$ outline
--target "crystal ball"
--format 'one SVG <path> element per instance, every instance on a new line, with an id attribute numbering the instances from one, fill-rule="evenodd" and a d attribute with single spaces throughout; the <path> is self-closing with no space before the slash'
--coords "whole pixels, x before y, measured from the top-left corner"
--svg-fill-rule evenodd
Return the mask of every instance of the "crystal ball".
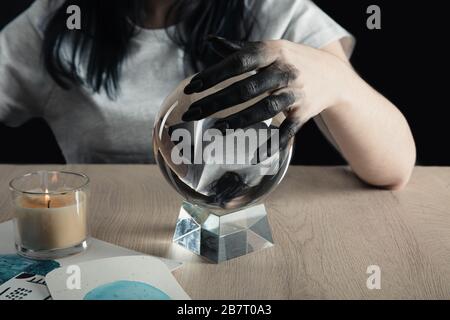
<path id="1" fill-rule="evenodd" d="M 184 94 L 184 89 L 191 78 L 183 80 L 175 90 L 165 99 L 155 120 L 153 136 L 153 148 L 157 164 L 169 184 L 189 203 L 213 210 L 218 213 L 236 211 L 258 203 L 280 183 L 288 168 L 292 154 L 293 138 L 283 147 L 279 147 L 279 128 L 285 116 L 280 114 L 273 118 L 244 128 L 222 131 L 214 129 L 214 124 L 218 121 L 250 106 L 266 96 L 261 96 L 245 103 L 228 108 L 199 121 L 183 122 L 182 117 L 192 104 L 206 96 L 214 93 L 245 77 L 241 76 L 226 81 L 206 91 L 189 95 Z"/>

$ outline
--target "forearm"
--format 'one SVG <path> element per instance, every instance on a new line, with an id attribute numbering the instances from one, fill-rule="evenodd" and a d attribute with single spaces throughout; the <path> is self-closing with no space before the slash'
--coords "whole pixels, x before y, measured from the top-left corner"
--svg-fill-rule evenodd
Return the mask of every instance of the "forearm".
<path id="1" fill-rule="evenodd" d="M 373 185 L 396 189 L 404 186 L 408 181 L 415 163 L 416 154 L 414 141 L 409 127 L 405 118 L 394 105 L 364 82 L 352 69 L 346 79 L 345 87 L 340 104 L 326 109 L 321 115 L 344 156 L 356 174 L 365 181 Z"/>
<path id="2" fill-rule="evenodd" d="M 415 148 L 411 133 L 404 117 L 391 103 L 372 89 L 353 71 L 339 41 L 334 42 L 319 50 L 314 48 L 284 40 L 279 40 L 251 43 L 234 43 L 225 39 L 215 38 L 218 53 L 222 50 L 233 52 L 219 63 L 197 74 L 185 88 L 185 94 L 199 93 L 235 76 L 258 70 L 255 74 L 238 81 L 222 90 L 193 103 L 183 117 L 183 121 L 197 121 L 218 112 L 249 101 L 265 93 L 270 93 L 265 98 L 239 112 L 226 117 L 215 123 L 216 128 L 221 131 L 246 127 L 271 118 L 282 112 L 287 116 L 280 127 L 280 147 L 291 139 L 306 121 L 322 113 L 323 118 L 344 156 L 358 175 L 370 184 L 393 188 L 402 187 L 409 179 L 415 160 Z"/>

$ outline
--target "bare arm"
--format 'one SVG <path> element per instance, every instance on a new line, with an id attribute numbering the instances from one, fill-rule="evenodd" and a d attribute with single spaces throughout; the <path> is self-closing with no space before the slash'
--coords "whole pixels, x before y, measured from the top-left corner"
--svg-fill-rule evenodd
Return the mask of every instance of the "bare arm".
<path id="1" fill-rule="evenodd" d="M 414 140 L 406 120 L 399 110 L 388 100 L 373 89 L 353 71 L 346 79 L 347 90 L 343 93 L 342 103 L 324 110 L 321 115 L 342 153 L 354 171 L 360 178 L 373 185 L 396 189 L 402 188 L 408 182 L 415 163 L 416 153 Z M 336 42 L 321 49 L 349 63 L 340 43 Z"/>
<path id="2" fill-rule="evenodd" d="M 415 161 L 415 144 L 406 120 L 396 107 L 373 89 L 355 73 L 345 55 L 339 42 L 335 42 L 320 50 L 285 40 L 245 43 L 236 43 L 223 39 L 215 38 L 214 42 L 218 51 L 231 53 L 224 60 L 196 75 L 185 89 L 185 93 L 201 92 L 227 79 L 252 71 L 256 73 L 220 91 L 195 102 L 183 116 L 184 121 L 200 120 L 217 112 L 268 93 L 269 95 L 255 104 L 216 123 L 221 130 L 245 127 L 272 117 L 282 112 L 287 116 L 280 128 L 281 143 L 292 138 L 305 122 L 318 115 L 322 117 L 343 155 L 360 178 L 372 185 L 394 189 L 402 188 L 409 180 Z"/>

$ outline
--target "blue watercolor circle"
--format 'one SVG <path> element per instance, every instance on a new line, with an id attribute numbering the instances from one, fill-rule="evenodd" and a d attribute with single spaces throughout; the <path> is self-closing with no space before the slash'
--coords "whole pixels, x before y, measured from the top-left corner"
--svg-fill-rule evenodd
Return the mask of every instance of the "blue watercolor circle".
<path id="1" fill-rule="evenodd" d="M 140 282 L 134 281 L 126 281 L 122 280 L 102 285 L 94 289 L 89 292 L 84 296 L 84 300 L 172 300 L 169 296 L 162 291 L 148 284 Z"/>

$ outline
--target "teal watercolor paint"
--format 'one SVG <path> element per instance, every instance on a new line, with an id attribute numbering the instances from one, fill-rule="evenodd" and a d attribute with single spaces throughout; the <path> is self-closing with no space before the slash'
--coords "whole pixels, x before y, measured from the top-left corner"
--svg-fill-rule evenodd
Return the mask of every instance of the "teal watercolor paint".
<path id="1" fill-rule="evenodd" d="M 145 283 L 134 281 L 130 281 L 120 280 L 122 281 L 117 281 L 100 286 L 92 290 L 85 295 L 84 300 L 171 300 L 171 298 L 165 293 L 159 289 Z"/>
<path id="2" fill-rule="evenodd" d="M 51 260 L 33 260 L 22 257 L 16 254 L 11 254 L 9 255 L 0 255 L 0 285 L 9 280 L 13 278 L 19 274 L 24 272 L 26 273 L 44 276 L 51 271 L 61 266 L 58 262 Z"/>

